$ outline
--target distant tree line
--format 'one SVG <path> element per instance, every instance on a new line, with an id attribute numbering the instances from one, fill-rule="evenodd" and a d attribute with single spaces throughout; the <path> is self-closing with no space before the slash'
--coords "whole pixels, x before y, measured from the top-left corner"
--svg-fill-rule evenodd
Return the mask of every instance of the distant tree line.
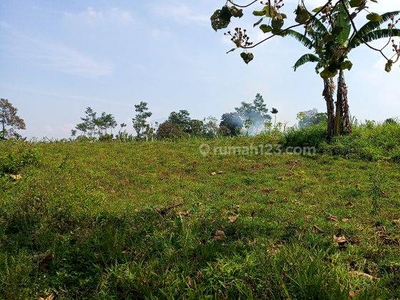
<path id="1" fill-rule="evenodd" d="M 212 138 L 222 136 L 253 135 L 270 130 L 272 126 L 272 119 L 262 96 L 258 93 L 252 103 L 241 102 L 240 106 L 235 108 L 235 112 L 224 113 L 221 117 L 220 121 L 216 118 L 211 116 L 201 120 L 192 118 L 187 110 L 172 111 L 166 120 L 160 124 L 156 122 L 154 124 L 149 122 L 152 112 L 149 111 L 148 103 L 142 101 L 138 104 L 134 105 L 135 115 L 132 119 L 132 126 L 136 135 L 128 134 L 126 130 L 127 124 L 122 123 L 118 132 L 114 136 L 113 129 L 118 125 L 114 117 L 110 114 L 104 112 L 99 116 L 90 106 L 85 110 L 85 116 L 81 118 L 82 122 L 77 124 L 72 131 L 72 136 L 81 139 L 89 138 L 103 140 L 109 140 L 114 139 L 127 140 L 172 139 L 192 137 L 199 137 Z M 275 124 L 278 111 L 276 108 L 272 108 L 271 113 L 275 115 Z"/>
<path id="2" fill-rule="evenodd" d="M 187 138 L 191 137 L 212 138 L 227 136 L 253 135 L 274 130 L 286 130 L 282 123 L 276 122 L 277 109 L 273 108 L 269 111 L 261 94 L 257 93 L 252 103 L 243 102 L 231 112 L 222 114 L 221 119 L 210 116 L 201 120 L 191 118 L 190 113 L 186 110 L 172 111 L 164 122 L 160 123 L 156 122 L 152 123 L 148 120 L 152 115 L 146 102 L 142 101 L 134 106 L 135 115 L 132 119 L 132 124 L 135 134 L 128 133 L 126 123 L 121 123 L 119 130 L 115 133 L 115 129 L 118 125 L 113 115 L 105 112 L 98 114 L 90 107 L 86 108 L 84 116 L 71 132 L 72 137 L 79 140 L 86 139 L 105 141 L 114 140 L 129 141 L 138 140 L 171 139 Z M 18 110 L 6 99 L 0 98 L 0 140 L 23 137 L 16 131 L 26 129 L 25 121 L 17 114 Z M 297 129 L 315 125 L 326 124 L 328 117 L 326 113 L 319 113 L 316 108 L 297 113 Z M 272 118 L 270 114 L 274 115 L 274 121 L 272 124 Z"/>

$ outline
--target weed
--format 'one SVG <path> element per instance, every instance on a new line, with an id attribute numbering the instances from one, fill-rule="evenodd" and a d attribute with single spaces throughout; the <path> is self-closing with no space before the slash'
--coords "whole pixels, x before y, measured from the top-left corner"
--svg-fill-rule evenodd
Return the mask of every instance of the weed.
<path id="1" fill-rule="evenodd" d="M 244 137 L 213 140 L 189 139 L 173 141 L 123 142 L 14 143 L 7 141 L 0 144 L 0 155 L 4 175 L 15 171 L 22 179 L 12 181 L 8 175 L 0 179 L 0 295 L 5 299 L 37 299 L 43 295 L 56 295 L 58 299 L 278 299 L 286 298 L 311 299 L 347 299 L 352 296 L 358 299 L 393 298 L 400 293 L 397 261 L 399 256 L 398 209 L 400 194 L 396 184 L 399 179 L 397 163 L 385 159 L 379 162 L 366 161 L 356 148 L 354 158 L 347 149 L 337 156 L 330 156 L 327 152 L 310 157 L 289 155 L 200 155 L 198 148 L 206 142 L 210 147 L 236 144 L 257 145 L 269 139 L 265 134 L 257 137 Z M 388 147 L 383 156 L 397 149 Z M 344 241 L 339 248 L 337 235 Z"/>

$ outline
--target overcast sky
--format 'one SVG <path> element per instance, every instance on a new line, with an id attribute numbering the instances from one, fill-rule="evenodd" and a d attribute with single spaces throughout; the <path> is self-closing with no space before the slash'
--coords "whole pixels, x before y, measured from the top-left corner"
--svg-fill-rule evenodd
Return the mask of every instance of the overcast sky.
<path id="1" fill-rule="evenodd" d="M 131 120 L 134 115 L 134 105 L 145 100 L 153 113 L 152 122 L 164 121 L 171 111 L 187 109 L 193 118 L 202 119 L 210 115 L 219 118 L 224 112 L 230 112 L 243 101 L 251 102 L 257 93 L 261 93 L 269 108 L 278 108 L 277 121 L 286 122 L 290 126 L 295 124 L 297 112 L 315 108 L 325 113 L 325 104 L 321 95 L 323 81 L 314 71 L 314 65 L 304 66 L 294 73 L 292 67 L 297 58 L 308 51 L 290 38 L 277 38 L 254 49 L 255 59 L 247 66 L 239 56 L 240 51 L 225 54 L 233 46 L 220 30 L 217 34 L 211 29 L 209 18 L 213 11 L 225 4 L 224 0 L 126 0 L 118 1 L 92 0 L 0 0 L 0 97 L 9 99 L 19 110 L 19 115 L 26 121 L 27 130 L 21 132 L 23 136 L 33 137 L 68 138 L 73 128 L 84 114 L 85 108 L 89 106 L 99 113 L 104 112 L 113 114 L 119 124 L 125 122 L 133 133 Z M 351 112 L 360 122 L 369 119 L 381 121 L 387 118 L 400 116 L 400 70 L 398 64 L 390 74 L 384 71 L 384 62 L 379 55 L 363 46 L 355 50 L 350 57 L 354 63 L 353 69 L 346 74 Z M 376 12 L 400 10 L 400 0 L 379 0 L 380 5 L 371 6 L 371 10 Z M 244 18 L 235 22 L 235 26 L 251 27 L 255 19 Z M 286 0 L 285 13 L 291 14 L 298 0 Z M 251 30 L 251 37 L 255 41 L 263 36 L 260 32 Z M 325 1 L 311 0 L 312 4 L 317 5 Z"/>

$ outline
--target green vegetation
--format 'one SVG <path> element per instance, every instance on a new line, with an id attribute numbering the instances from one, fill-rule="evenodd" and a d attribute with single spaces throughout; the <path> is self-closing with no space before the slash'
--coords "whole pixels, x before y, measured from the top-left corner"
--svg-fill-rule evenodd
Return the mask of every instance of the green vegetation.
<path id="1" fill-rule="evenodd" d="M 19 129 L 23 129 L 22 130 L 26 129 L 26 125 L 24 120 L 17 115 L 18 109 L 11 104 L 7 99 L 0 98 L 0 140 L 4 140 L 8 138 L 21 138 L 21 135 L 15 130 Z"/>
<path id="2" fill-rule="evenodd" d="M 7 299 L 88 299 L 342 299 L 390 299 L 400 294 L 400 237 L 399 188 L 400 126 L 397 122 L 356 126 L 353 136 L 339 137 L 330 144 L 318 143 L 319 154 L 310 156 L 290 155 L 214 155 L 215 147 L 282 144 L 295 146 L 296 135 L 318 135 L 320 131 L 308 127 L 283 135 L 279 133 L 207 140 L 197 139 L 145 142 L 73 142 L 31 143 L 13 140 L 2 141 L 0 147 L 0 299 Z M 205 143 L 210 147 L 209 155 L 200 155 Z"/>
<path id="3" fill-rule="evenodd" d="M 352 69 L 353 64 L 349 59 L 349 54 L 360 45 L 365 45 L 372 51 L 380 55 L 385 62 L 385 71 L 390 72 L 394 64 L 399 62 L 400 52 L 398 42 L 400 31 L 397 27 L 399 20 L 400 11 L 392 11 L 381 14 L 370 11 L 370 4 L 379 2 L 375 0 L 326 0 L 321 2 L 319 7 L 312 7 L 312 1 L 300 0 L 295 11 L 289 12 L 285 0 L 263 1 L 249 1 L 245 4 L 238 4 L 234 1 L 227 0 L 222 8 L 215 11 L 210 18 L 212 28 L 216 31 L 227 28 L 232 23 L 232 18 L 241 18 L 245 15 L 252 15 L 254 23 L 248 20 L 248 26 L 258 27 L 264 35 L 257 41 L 252 40 L 248 33 L 247 29 L 237 26 L 223 34 L 230 37 L 234 47 L 226 53 L 232 52 L 238 49 L 243 49 L 240 55 L 246 65 L 254 59 L 253 48 L 257 47 L 275 37 L 293 37 L 301 44 L 313 52 L 300 57 L 294 64 L 294 70 L 308 62 L 316 62 L 315 70 L 323 80 L 324 85 L 323 94 L 327 107 L 327 135 L 329 140 L 334 137 L 352 133 L 348 96 L 348 90 L 344 77 L 344 71 Z M 371 43 L 377 40 L 388 40 L 382 48 L 377 48 Z M 334 79 L 337 75 L 337 87 L 335 87 Z M 335 88 L 337 91 L 336 102 L 334 98 Z"/>

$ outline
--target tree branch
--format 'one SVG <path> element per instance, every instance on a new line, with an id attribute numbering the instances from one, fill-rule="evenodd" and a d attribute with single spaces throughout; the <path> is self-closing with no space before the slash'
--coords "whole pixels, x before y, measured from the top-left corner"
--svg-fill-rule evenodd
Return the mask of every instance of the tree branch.
<path id="1" fill-rule="evenodd" d="M 255 0 L 248 4 L 244 5 L 240 5 L 235 3 L 231 0 L 227 0 L 227 4 L 228 2 L 237 7 L 242 8 L 246 8 L 252 5 L 258 1 L 259 0 Z"/>
<path id="2" fill-rule="evenodd" d="M 324 6 L 323 6 L 315 13 L 310 18 L 307 22 L 299 24 L 292 25 L 282 30 L 284 32 L 286 32 L 291 29 L 301 26 L 305 26 L 305 27 L 311 23 L 327 6 L 329 6 L 332 0 L 330 0 L 326 2 Z M 259 45 L 272 38 L 278 35 L 274 34 L 272 34 L 272 35 L 250 46 L 242 46 L 241 48 L 245 49 L 249 49 L 254 48 Z"/>
<path id="3" fill-rule="evenodd" d="M 388 43 L 386 43 L 386 44 L 383 48 L 379 49 L 372 46 L 362 38 L 362 36 L 358 37 L 361 39 L 362 43 L 366 45 L 366 46 L 374 51 L 379 52 L 388 62 L 389 60 L 389 58 L 383 53 L 383 49 L 385 49 L 388 45 L 389 44 L 392 37 L 389 37 Z M 350 21 L 354 31 L 353 35 L 354 37 L 357 36 L 358 30 L 345 3 L 344 0 L 340 0 L 348 17 Z"/>

